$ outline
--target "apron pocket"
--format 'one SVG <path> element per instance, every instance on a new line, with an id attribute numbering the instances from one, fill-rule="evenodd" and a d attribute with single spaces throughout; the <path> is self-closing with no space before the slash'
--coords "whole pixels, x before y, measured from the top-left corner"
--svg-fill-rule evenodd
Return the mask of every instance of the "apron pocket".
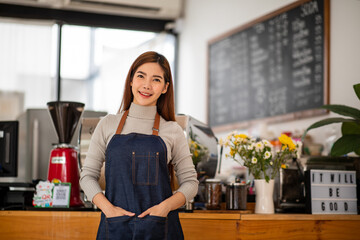
<path id="1" fill-rule="evenodd" d="M 132 235 L 133 221 L 130 221 L 134 218 L 133 217 L 127 216 L 118 216 L 120 217 L 116 217 L 106 218 L 106 239 L 122 239 L 127 240 L 127 239 L 131 240 L 132 239 Z"/>
<path id="2" fill-rule="evenodd" d="M 159 240 L 166 239 L 167 237 L 167 217 L 151 216 L 149 215 L 143 218 L 138 218 L 134 230 L 134 239 L 139 240 Z"/>
<path id="3" fill-rule="evenodd" d="M 159 152 L 140 152 L 140 153 L 133 151 L 132 154 L 132 181 L 134 185 L 157 185 L 158 183 L 159 161 Z"/>

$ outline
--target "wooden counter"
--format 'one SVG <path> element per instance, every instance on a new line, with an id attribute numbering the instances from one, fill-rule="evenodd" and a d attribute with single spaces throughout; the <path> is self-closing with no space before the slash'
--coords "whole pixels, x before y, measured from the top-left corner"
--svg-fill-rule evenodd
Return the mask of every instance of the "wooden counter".
<path id="1" fill-rule="evenodd" d="M 219 212 L 203 211 L 196 211 L 193 213 L 180 213 L 180 218 L 186 240 L 197 239 L 203 240 L 220 239 L 315 239 L 360 239 L 360 215 L 321 215 L 299 214 L 275 214 L 265 215 L 226 211 Z M 95 239 L 100 216 L 100 212 L 48 211 L 0 211 L 0 239 L 34 239 L 38 240 L 47 239 L 57 239 L 61 240 L 70 239 Z"/>

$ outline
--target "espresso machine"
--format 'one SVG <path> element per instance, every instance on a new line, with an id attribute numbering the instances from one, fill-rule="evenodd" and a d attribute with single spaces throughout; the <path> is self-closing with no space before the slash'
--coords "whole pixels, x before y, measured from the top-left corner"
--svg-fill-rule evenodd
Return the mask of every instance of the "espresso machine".
<path id="1" fill-rule="evenodd" d="M 78 159 L 78 152 L 75 146 L 70 145 L 73 136 L 81 116 L 84 109 L 84 103 L 74 102 L 55 101 L 55 102 L 47 102 L 49 112 L 59 140 L 59 143 L 54 145 L 52 151 L 51 149 L 48 171 L 48 175 L 47 179 L 51 182 L 71 183 L 70 203 L 70 207 L 74 207 L 83 206 L 80 196 L 79 176 Z"/>

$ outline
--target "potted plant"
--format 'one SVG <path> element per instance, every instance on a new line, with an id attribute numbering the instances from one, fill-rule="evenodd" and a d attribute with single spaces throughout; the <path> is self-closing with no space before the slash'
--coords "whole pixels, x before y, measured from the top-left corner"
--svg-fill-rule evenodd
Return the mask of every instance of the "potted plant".
<path id="1" fill-rule="evenodd" d="M 274 185 L 274 179 L 278 174 L 281 167 L 285 168 L 286 160 L 295 156 L 295 155 L 301 147 L 301 142 L 295 143 L 291 138 L 284 134 L 279 137 L 282 149 L 275 151 L 272 145 L 269 141 L 265 140 L 256 141 L 255 139 L 243 134 L 238 134 L 234 132 L 227 136 L 226 140 L 221 140 L 220 144 L 230 148 L 230 152 L 224 156 L 231 158 L 240 164 L 245 166 L 254 177 L 255 181 L 256 197 L 255 213 L 274 213 L 273 193 Z"/>
<path id="2" fill-rule="evenodd" d="M 342 135 L 333 145 L 331 149 L 331 156 L 341 156 L 353 152 L 360 156 L 360 110 L 355 108 L 343 105 L 329 104 L 321 107 L 330 111 L 339 114 L 345 117 L 336 117 L 324 119 L 317 122 L 308 127 L 302 136 L 303 140 L 307 132 L 312 129 L 331 124 L 336 123 L 342 123 L 341 130 Z M 355 84 L 353 87 L 356 95 L 360 100 L 360 84 Z"/>

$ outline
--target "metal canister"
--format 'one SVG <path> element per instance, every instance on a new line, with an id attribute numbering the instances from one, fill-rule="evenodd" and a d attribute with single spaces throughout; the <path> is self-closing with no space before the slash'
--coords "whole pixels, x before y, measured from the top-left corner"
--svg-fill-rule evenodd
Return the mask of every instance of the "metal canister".
<path id="1" fill-rule="evenodd" d="M 188 212 L 192 212 L 194 207 L 194 199 L 189 200 L 187 203 L 186 201 L 185 207 L 185 211 Z"/>
<path id="2" fill-rule="evenodd" d="M 207 209 L 212 210 L 217 210 L 221 209 L 221 204 L 222 190 L 221 181 L 217 179 L 207 179 L 205 183 L 206 189 L 206 203 L 205 205 Z"/>
<path id="3" fill-rule="evenodd" d="M 231 210 L 246 210 L 247 204 L 247 185 L 248 184 L 235 182 L 236 183 L 230 182 L 232 183 L 227 183 L 226 188 L 226 209 Z"/>

